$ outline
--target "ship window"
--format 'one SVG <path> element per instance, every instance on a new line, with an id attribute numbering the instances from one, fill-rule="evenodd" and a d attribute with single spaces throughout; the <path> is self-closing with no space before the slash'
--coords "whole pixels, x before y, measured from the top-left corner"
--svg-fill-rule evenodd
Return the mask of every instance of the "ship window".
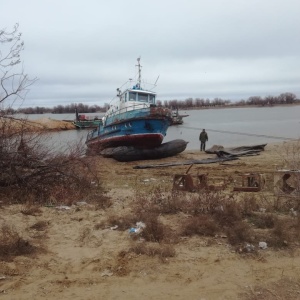
<path id="1" fill-rule="evenodd" d="M 132 92 L 129 92 L 129 101 L 136 101 L 136 93 Z"/>
<path id="2" fill-rule="evenodd" d="M 127 102 L 127 93 L 125 93 L 124 98 L 125 102 Z"/>
<path id="3" fill-rule="evenodd" d="M 148 102 L 148 94 L 140 93 L 138 95 L 138 101 L 143 102 Z"/>
<path id="4" fill-rule="evenodd" d="M 149 103 L 153 103 L 154 105 L 155 101 L 155 95 L 149 95 Z"/>

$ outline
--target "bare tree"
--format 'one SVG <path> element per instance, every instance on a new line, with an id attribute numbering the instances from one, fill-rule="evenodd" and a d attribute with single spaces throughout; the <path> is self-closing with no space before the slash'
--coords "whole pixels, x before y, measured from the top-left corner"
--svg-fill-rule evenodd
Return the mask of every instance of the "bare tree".
<path id="1" fill-rule="evenodd" d="M 16 24 L 12 31 L 5 29 L 0 29 L 0 77 L 0 103 L 4 103 L 4 101 L 9 100 L 11 104 L 18 99 L 24 100 L 29 90 L 29 88 L 38 78 L 29 79 L 28 75 L 24 71 L 23 66 L 21 66 L 21 53 L 24 49 L 24 43 L 21 39 L 21 35 L 22 35 L 19 31 L 19 24 Z"/>
<path id="2" fill-rule="evenodd" d="M 28 130 L 28 120 L 20 120 L 2 115 L 0 119 L 0 200 L 5 203 L 69 203 L 83 198 L 93 200 L 102 201 L 101 205 L 106 204 L 106 199 L 102 197 L 103 190 L 97 176 L 92 159 L 84 156 L 85 149 L 82 141 L 78 141 L 63 152 L 56 151 L 51 148 L 44 133 Z M 37 79 L 30 79 L 21 66 L 21 52 L 24 48 L 24 43 L 21 39 L 21 34 L 17 23 L 11 32 L 5 29 L 0 31 L 0 104 L 10 107 L 17 99 L 24 101 L 30 87 Z"/>

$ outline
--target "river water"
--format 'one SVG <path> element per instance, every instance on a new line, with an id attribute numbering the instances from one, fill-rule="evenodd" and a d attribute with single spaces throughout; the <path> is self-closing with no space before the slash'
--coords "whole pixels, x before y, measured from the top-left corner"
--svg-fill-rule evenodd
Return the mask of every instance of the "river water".
<path id="1" fill-rule="evenodd" d="M 294 106 L 257 107 L 253 108 L 227 108 L 179 111 L 180 114 L 187 114 L 190 116 L 183 118 L 184 122 L 182 125 L 170 126 L 165 137 L 164 142 L 170 141 L 174 139 L 183 139 L 189 142 L 187 146 L 187 150 L 192 150 L 199 149 L 199 133 L 204 127 L 208 134 L 209 139 L 206 149 L 214 145 L 222 145 L 226 147 L 259 144 L 278 142 L 288 139 L 300 139 L 300 105 Z M 89 130 L 67 130 L 69 131 L 56 132 L 50 134 L 52 147 L 64 147 L 64 145 L 80 140 L 84 143 Z M 44 114 L 42 115 L 28 115 L 29 119 L 49 118 L 61 120 L 74 120 L 74 114 Z M 101 114 L 85 114 L 88 116 L 97 116 L 101 117 Z"/>

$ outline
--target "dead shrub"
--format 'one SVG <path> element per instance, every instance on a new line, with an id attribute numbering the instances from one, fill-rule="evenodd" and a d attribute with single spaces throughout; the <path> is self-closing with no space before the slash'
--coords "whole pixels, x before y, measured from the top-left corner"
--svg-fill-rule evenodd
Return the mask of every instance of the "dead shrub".
<path id="1" fill-rule="evenodd" d="M 299 170 L 300 168 L 300 139 L 298 139 L 297 142 L 291 143 L 286 143 L 284 146 L 283 151 L 279 154 L 281 154 L 282 162 L 284 168 L 292 170 Z"/>
<path id="2" fill-rule="evenodd" d="M 278 220 L 277 216 L 273 214 L 269 213 L 265 214 L 253 214 L 249 220 L 250 222 L 254 224 L 257 228 L 264 229 L 269 228 L 267 229 L 273 228 Z"/>
<path id="3" fill-rule="evenodd" d="M 226 202 L 225 202 L 216 209 L 215 208 L 214 215 L 215 221 L 221 226 L 231 226 L 235 225 L 235 223 L 240 221 L 243 219 L 242 212 L 240 205 L 240 204 L 235 201 L 230 199 Z"/>
<path id="4" fill-rule="evenodd" d="M 135 253 L 139 255 L 143 255 L 152 256 L 150 257 L 158 256 L 162 258 L 174 257 L 176 253 L 174 246 L 165 244 L 158 244 L 152 245 L 154 244 L 148 245 L 143 243 L 142 245 L 141 243 L 135 245 L 130 248 L 130 251 Z"/>
<path id="5" fill-rule="evenodd" d="M 138 243 L 140 244 L 136 244 L 129 249 L 129 251 L 136 253 L 134 254 L 143 255 L 148 255 L 148 249 L 144 243 Z"/>
<path id="6" fill-rule="evenodd" d="M 163 197 L 161 203 L 160 207 L 161 207 L 160 213 L 167 214 L 174 214 L 179 212 L 184 211 L 187 203 L 187 201 L 185 198 L 185 194 L 180 191 L 175 191 L 173 190 L 171 194 L 166 195 L 164 199 Z"/>
<path id="7" fill-rule="evenodd" d="M 38 222 L 31 226 L 30 225 L 30 229 L 33 229 L 38 231 L 42 231 L 46 230 L 49 224 L 47 221 L 38 221 Z"/>
<path id="8" fill-rule="evenodd" d="M 12 31 L 1 30 L 0 37 L 0 42 L 9 45 L 4 48 L 4 52 L 0 51 L 0 68 L 1 72 L 0 99 L 1 106 L 0 125 L 0 196 L 5 195 L 3 199 L 4 204 L 17 203 L 47 204 L 51 196 L 59 202 L 64 201 L 69 202 L 78 201 L 88 193 L 93 192 L 92 181 L 99 183 L 94 167 L 93 161 L 84 156 L 85 152 L 85 146 L 82 140 L 72 144 L 66 145 L 62 149 L 58 149 L 43 131 L 43 126 L 38 126 L 27 120 L 6 116 L 13 111 L 11 105 L 16 104 L 17 99 L 24 101 L 31 85 L 38 79 L 32 79 L 16 66 L 21 62 L 20 55 L 24 47 L 18 28 L 17 23 Z"/>
<path id="9" fill-rule="evenodd" d="M 3 259 L 8 259 L 15 256 L 32 254 L 36 251 L 36 247 L 32 246 L 29 242 L 21 238 L 17 232 L 12 226 L 8 226 L 7 224 L 3 224 L 0 228 L 0 257 Z"/>
<path id="10" fill-rule="evenodd" d="M 250 286 L 244 291 L 238 295 L 238 299 L 251 300 L 259 300 L 290 299 L 299 299 L 299 294 L 300 284 L 298 279 L 291 277 L 283 276 L 284 270 L 282 268 L 282 274 L 279 280 L 266 283 L 263 281 L 258 285 L 254 287 Z"/>
<path id="11" fill-rule="evenodd" d="M 242 198 L 241 205 L 242 212 L 244 215 L 249 216 L 253 214 L 253 212 L 257 211 L 259 208 L 258 203 L 257 205 L 257 201 L 255 197 L 256 196 L 250 195 L 252 196 L 246 195 Z"/>
<path id="12" fill-rule="evenodd" d="M 286 220 L 281 219 L 277 219 L 275 223 L 274 229 L 271 231 L 271 235 L 268 239 L 267 241 L 270 246 L 277 248 L 285 247 L 289 245 L 293 238 L 293 234 L 291 228 L 291 223 Z"/>
<path id="13" fill-rule="evenodd" d="M 162 190 L 161 188 L 155 188 L 149 193 L 145 194 L 139 193 L 137 190 L 135 194 L 134 206 L 134 210 L 137 214 L 141 214 L 145 212 L 149 212 L 159 214 L 174 214 L 178 212 L 183 211 L 186 204 L 185 194 L 179 191 L 173 191 L 171 194 Z"/>
<path id="14" fill-rule="evenodd" d="M 294 222 L 294 228 L 296 232 L 296 235 L 299 240 L 300 236 L 300 215 L 297 215 L 297 217 Z"/>
<path id="15" fill-rule="evenodd" d="M 213 236 L 219 231 L 219 227 L 215 221 L 211 216 L 207 215 L 199 215 L 188 219 L 184 222 L 182 226 L 183 228 L 182 235 L 189 236 L 195 235 L 208 236 Z"/>
<path id="16" fill-rule="evenodd" d="M 36 216 L 40 215 L 42 212 L 41 208 L 36 205 L 28 205 L 24 206 L 21 210 L 21 213 L 25 215 L 29 215 Z"/>
<path id="17" fill-rule="evenodd" d="M 224 201 L 224 197 L 222 196 L 220 192 L 211 191 L 207 190 L 201 190 L 197 196 L 192 198 L 189 202 L 186 209 L 188 213 L 194 214 L 195 215 L 199 214 L 212 213 L 222 207 Z"/>
<path id="18" fill-rule="evenodd" d="M 146 214 L 142 216 L 141 221 L 142 219 L 146 226 L 143 230 L 140 235 L 142 237 L 147 241 L 156 242 L 160 242 L 164 240 L 165 236 L 165 227 L 158 219 L 158 215 L 154 214 Z"/>
<path id="19" fill-rule="evenodd" d="M 54 150 L 50 148 L 50 143 L 46 134 L 38 132 L 28 132 L 24 124 L 20 124 L 20 128 L 16 129 L 13 128 L 13 123 L 5 119 L 5 122 L 0 122 L 0 165 L 1 169 L 0 180 L 0 194 L 6 195 L 5 200 L 6 204 L 15 203 L 46 204 L 50 202 L 69 204 L 80 200 L 87 195 L 97 191 L 98 193 L 101 186 L 95 170 L 92 158 L 84 157 L 84 145 L 81 140 L 64 150 L 58 149 Z"/>
<path id="20" fill-rule="evenodd" d="M 135 190 L 135 195 L 133 203 L 133 209 L 135 214 L 138 215 L 144 214 L 146 212 L 159 214 L 160 210 L 161 197 L 154 196 L 154 193 L 151 192 L 146 194 L 141 192 L 137 190 Z"/>
<path id="21" fill-rule="evenodd" d="M 239 221 L 235 223 L 234 222 L 233 226 L 227 228 L 226 231 L 229 243 L 232 245 L 236 245 L 245 242 L 250 242 L 253 240 L 254 234 L 249 224 L 243 221 Z"/>
<path id="22" fill-rule="evenodd" d="M 87 201 L 90 203 L 94 203 L 96 206 L 96 210 L 99 209 L 106 209 L 112 206 L 113 203 L 111 198 L 108 195 L 107 197 L 107 192 L 100 187 L 100 188 L 95 190 L 86 197 L 86 201 Z"/>
<path id="23" fill-rule="evenodd" d="M 160 246 L 159 256 L 163 258 L 171 257 L 175 257 L 176 253 L 176 251 L 174 247 L 174 246 L 168 244 L 169 245 L 165 244 L 164 244 Z"/>
<path id="24" fill-rule="evenodd" d="M 129 229 L 134 226 L 137 221 L 138 221 L 136 217 L 130 214 L 125 215 L 121 216 L 115 215 L 111 215 L 103 222 L 97 224 L 93 227 L 96 229 L 104 228 L 108 227 L 119 226 L 115 229 L 123 231 Z"/>

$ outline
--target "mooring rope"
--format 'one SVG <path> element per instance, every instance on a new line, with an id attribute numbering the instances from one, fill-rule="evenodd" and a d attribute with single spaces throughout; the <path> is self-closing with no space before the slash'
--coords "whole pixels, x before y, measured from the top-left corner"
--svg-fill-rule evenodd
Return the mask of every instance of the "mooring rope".
<path id="1" fill-rule="evenodd" d="M 228 134 L 232 134 L 241 135 L 258 137 L 265 138 L 277 139 L 284 140 L 298 141 L 300 139 L 295 138 L 283 137 L 277 136 L 273 136 L 260 134 L 256 134 L 240 132 L 229 131 L 221 130 L 210 129 L 206 128 L 206 131 L 222 133 Z M 185 125 L 181 126 L 180 127 L 188 129 L 197 130 L 199 131 L 203 129 L 201 128 L 184 126 Z"/>

